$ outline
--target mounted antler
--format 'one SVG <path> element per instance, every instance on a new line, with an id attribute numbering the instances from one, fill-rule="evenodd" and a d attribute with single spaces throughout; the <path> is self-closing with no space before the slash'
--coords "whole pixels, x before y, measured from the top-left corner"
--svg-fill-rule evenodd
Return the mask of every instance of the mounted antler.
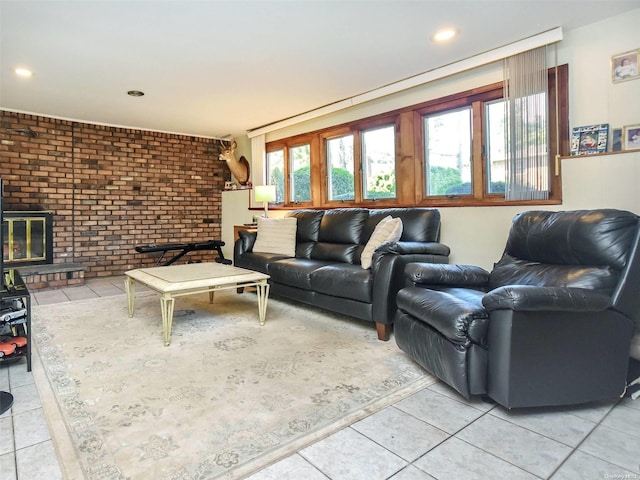
<path id="1" fill-rule="evenodd" d="M 226 162 L 231 172 L 240 185 L 244 185 L 249 181 L 250 167 L 249 163 L 245 157 L 241 155 L 240 159 L 236 159 L 234 152 L 237 146 L 237 142 L 233 141 L 228 147 L 223 144 L 222 151 L 219 156 L 219 159 Z"/>

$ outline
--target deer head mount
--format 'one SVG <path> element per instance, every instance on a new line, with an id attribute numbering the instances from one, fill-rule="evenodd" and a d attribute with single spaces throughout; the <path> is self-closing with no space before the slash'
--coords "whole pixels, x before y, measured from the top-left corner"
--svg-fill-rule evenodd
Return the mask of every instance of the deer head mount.
<path id="1" fill-rule="evenodd" d="M 222 144 L 222 150 L 219 156 L 219 160 L 226 162 L 232 174 L 240 185 L 246 185 L 250 177 L 250 165 L 246 158 L 242 156 L 237 160 L 234 152 L 238 144 L 233 140 L 229 146 Z"/>

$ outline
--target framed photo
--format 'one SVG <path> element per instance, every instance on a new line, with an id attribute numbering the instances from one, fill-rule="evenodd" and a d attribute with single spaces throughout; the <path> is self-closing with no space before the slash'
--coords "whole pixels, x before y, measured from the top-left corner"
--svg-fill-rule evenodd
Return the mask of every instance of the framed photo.
<path id="1" fill-rule="evenodd" d="M 640 124 L 636 125 L 624 126 L 623 142 L 624 150 L 631 150 L 640 149 Z"/>
<path id="2" fill-rule="evenodd" d="M 638 70 L 639 49 L 616 55 L 613 56 L 611 61 L 612 77 L 613 83 L 618 83 L 639 78 L 640 78 Z"/>
<path id="3" fill-rule="evenodd" d="M 607 151 L 608 143 L 609 124 L 599 124 L 573 128 L 570 145 L 570 155 L 586 155 L 599 153 L 603 153 Z"/>
<path id="4" fill-rule="evenodd" d="M 623 149 L 622 140 L 623 136 L 622 138 L 623 129 L 621 128 L 616 128 L 612 129 L 612 138 L 611 151 L 615 152 L 620 151 Z"/>

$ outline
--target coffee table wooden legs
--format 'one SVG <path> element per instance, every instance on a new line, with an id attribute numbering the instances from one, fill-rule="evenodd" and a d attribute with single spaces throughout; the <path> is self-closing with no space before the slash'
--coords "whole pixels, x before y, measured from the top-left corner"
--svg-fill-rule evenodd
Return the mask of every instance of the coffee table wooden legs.
<path id="1" fill-rule="evenodd" d="M 170 344 L 171 331 L 174 309 L 174 298 L 167 294 L 163 294 L 161 298 L 161 309 L 163 326 L 165 347 Z"/>
<path id="2" fill-rule="evenodd" d="M 266 280 L 256 285 L 258 304 L 259 315 L 260 325 L 264 325 L 266 318 L 267 303 L 268 301 L 269 287 L 270 287 Z"/>

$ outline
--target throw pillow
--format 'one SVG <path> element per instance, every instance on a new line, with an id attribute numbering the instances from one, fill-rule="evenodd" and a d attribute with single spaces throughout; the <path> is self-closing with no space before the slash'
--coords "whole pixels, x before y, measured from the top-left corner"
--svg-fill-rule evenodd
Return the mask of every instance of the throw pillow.
<path id="1" fill-rule="evenodd" d="M 297 218 L 293 217 L 279 218 L 269 218 L 259 217 L 257 224 L 257 237 L 253 248 L 253 252 L 260 253 L 268 253 L 279 254 L 291 257 L 295 256 L 297 222 Z"/>
<path id="2" fill-rule="evenodd" d="M 378 223 L 361 254 L 361 265 L 363 269 L 368 269 L 371 267 L 372 257 L 375 250 L 382 244 L 386 242 L 395 242 L 399 240 L 402 234 L 403 226 L 400 218 L 392 218 L 391 216 L 387 216 Z"/>

